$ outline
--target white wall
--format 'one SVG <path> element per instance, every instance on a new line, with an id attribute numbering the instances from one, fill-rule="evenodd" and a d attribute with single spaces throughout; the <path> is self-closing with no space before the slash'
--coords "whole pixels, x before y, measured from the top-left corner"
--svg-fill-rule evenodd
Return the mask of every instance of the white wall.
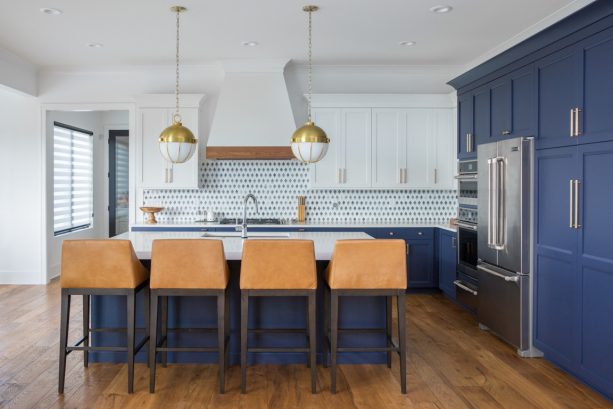
<path id="1" fill-rule="evenodd" d="M 1 47 L 0 48 L 0 86 L 10 88 L 29 95 L 36 96 L 38 91 L 38 69 L 35 65 L 13 53 Z"/>
<path id="2" fill-rule="evenodd" d="M 0 88 L 0 174 L 0 283 L 29 284 L 44 283 L 43 257 L 42 200 L 42 159 L 40 135 L 40 103 L 34 98 Z"/>
<path id="3" fill-rule="evenodd" d="M 81 239 L 108 238 L 108 214 L 108 130 L 113 129 L 128 129 L 128 111 L 99 111 L 87 112 L 47 111 L 46 120 L 46 134 L 48 150 L 46 155 L 47 205 L 46 211 L 47 219 L 47 280 L 58 275 L 60 270 L 61 246 L 62 241 L 66 239 Z M 94 222 L 91 228 L 78 231 L 55 237 L 53 233 L 53 121 L 59 122 L 93 132 L 93 146 L 94 190 L 93 194 L 94 206 Z"/>

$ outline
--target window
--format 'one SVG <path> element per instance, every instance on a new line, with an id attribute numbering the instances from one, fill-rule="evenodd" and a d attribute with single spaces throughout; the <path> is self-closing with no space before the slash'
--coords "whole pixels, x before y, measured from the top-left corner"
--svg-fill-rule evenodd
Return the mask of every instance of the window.
<path id="1" fill-rule="evenodd" d="M 54 178 L 53 184 L 54 228 L 54 236 L 90 227 L 93 222 L 93 142 L 92 138 L 93 132 L 54 122 L 53 150 Z"/>

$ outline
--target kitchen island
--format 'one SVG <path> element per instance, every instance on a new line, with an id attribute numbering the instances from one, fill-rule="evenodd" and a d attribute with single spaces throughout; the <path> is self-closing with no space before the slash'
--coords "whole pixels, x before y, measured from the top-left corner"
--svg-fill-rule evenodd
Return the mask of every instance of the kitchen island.
<path id="1" fill-rule="evenodd" d="M 115 239 L 127 239 L 131 241 L 139 258 L 145 265 L 149 264 L 153 239 L 223 239 L 225 254 L 231 271 L 229 284 L 230 304 L 230 362 L 237 365 L 240 361 L 240 294 L 239 281 L 243 239 L 233 231 L 215 235 L 205 232 L 177 232 L 133 231 L 115 237 Z M 212 297 L 168 297 L 168 345 L 216 347 L 216 336 L 214 332 L 173 332 L 171 328 L 213 328 L 216 324 L 216 300 Z M 346 239 L 372 239 L 367 233 L 358 232 L 250 232 L 250 239 L 305 239 L 314 241 L 318 272 L 317 315 L 318 362 L 322 361 L 323 339 L 322 333 L 323 313 L 323 272 L 329 261 L 336 241 Z M 259 297 L 250 301 L 250 327 L 281 328 L 304 328 L 306 324 L 306 300 L 299 297 Z M 339 322 L 340 328 L 385 328 L 385 299 L 381 297 L 347 297 L 340 300 Z M 92 296 L 91 321 L 92 328 L 126 328 L 125 298 L 117 296 Z M 306 345 L 306 338 L 302 334 L 250 333 L 249 344 L 253 346 L 272 346 L 301 347 Z M 339 335 L 340 346 L 386 346 L 386 335 L 377 333 Z M 306 353 L 260 353 L 249 356 L 249 363 L 306 363 Z M 339 352 L 338 363 L 386 363 L 386 354 L 379 352 L 357 353 Z M 169 352 L 167 361 L 185 363 L 217 363 L 216 353 Z M 93 332 L 92 345 L 116 346 L 125 344 L 125 334 L 118 332 Z M 109 352 L 91 352 L 90 359 L 95 362 L 124 362 L 125 353 Z M 142 294 L 137 295 L 137 328 L 144 328 Z M 146 347 L 137 355 L 137 361 L 146 362 Z M 137 330 L 137 341 L 144 332 Z"/>

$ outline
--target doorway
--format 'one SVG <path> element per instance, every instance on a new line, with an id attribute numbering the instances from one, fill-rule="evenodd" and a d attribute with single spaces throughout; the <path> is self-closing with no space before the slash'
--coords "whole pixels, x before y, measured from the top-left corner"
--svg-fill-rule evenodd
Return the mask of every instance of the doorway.
<path id="1" fill-rule="evenodd" d="M 111 237 L 127 232 L 129 228 L 129 130 L 109 130 L 109 191 L 109 237 Z"/>

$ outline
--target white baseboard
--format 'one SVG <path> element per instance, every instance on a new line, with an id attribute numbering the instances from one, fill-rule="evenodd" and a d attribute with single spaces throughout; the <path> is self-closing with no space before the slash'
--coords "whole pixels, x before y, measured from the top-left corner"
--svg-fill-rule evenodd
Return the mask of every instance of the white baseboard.
<path id="1" fill-rule="evenodd" d="M 53 279 L 60 276 L 60 264 L 54 266 L 50 266 L 47 272 L 47 283 L 48 283 Z"/>
<path id="2" fill-rule="evenodd" d="M 47 280 L 42 279 L 43 274 L 39 272 L 10 271 L 0 271 L 0 284 L 11 285 L 43 285 L 47 284 Z"/>

